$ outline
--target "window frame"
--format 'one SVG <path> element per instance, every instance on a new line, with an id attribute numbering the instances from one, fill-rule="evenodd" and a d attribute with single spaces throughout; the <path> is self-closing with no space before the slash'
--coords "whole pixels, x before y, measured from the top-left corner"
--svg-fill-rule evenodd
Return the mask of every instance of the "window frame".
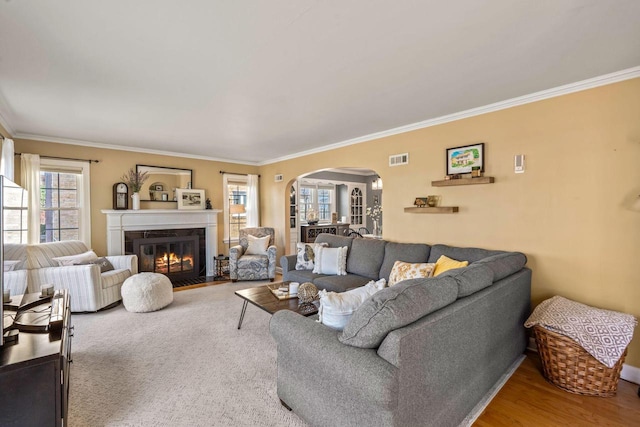
<path id="1" fill-rule="evenodd" d="M 91 248 L 91 205 L 90 190 L 91 186 L 90 179 L 90 164 L 85 161 L 64 160 L 41 157 L 40 162 L 40 172 L 72 173 L 79 175 L 78 185 L 76 189 L 77 193 L 78 217 L 78 240 L 83 241 L 87 247 Z M 44 211 L 51 211 L 72 210 L 70 209 L 44 209 L 38 206 L 38 213 Z M 39 192 L 43 188 L 39 186 Z"/>
<path id="2" fill-rule="evenodd" d="M 310 205 L 318 215 L 319 222 L 324 223 L 331 223 L 331 213 L 336 211 L 336 182 L 327 182 L 326 180 L 302 179 L 298 183 L 298 217 L 300 224 L 304 225 L 308 224 L 306 217 L 307 210 L 306 205 Z M 321 203 L 329 206 L 328 218 L 320 218 L 319 199 L 320 190 L 329 190 L 330 203 Z M 302 203 L 302 195 L 304 188 L 311 189 L 311 203 Z M 303 204 L 306 208 L 303 209 Z"/>
<path id="3" fill-rule="evenodd" d="M 224 232 L 223 242 L 229 245 L 234 242 L 239 242 L 239 237 L 230 237 L 230 219 L 229 212 L 230 200 L 229 185 L 233 185 L 235 183 L 241 183 L 246 187 L 248 187 L 248 175 L 227 174 L 223 174 L 223 188 L 224 198 L 223 202 L 224 220 L 224 224 L 223 228 Z M 244 204 L 246 209 L 246 194 L 245 199 L 242 204 Z M 246 225 L 246 212 L 243 214 L 238 215 L 244 215 Z"/>

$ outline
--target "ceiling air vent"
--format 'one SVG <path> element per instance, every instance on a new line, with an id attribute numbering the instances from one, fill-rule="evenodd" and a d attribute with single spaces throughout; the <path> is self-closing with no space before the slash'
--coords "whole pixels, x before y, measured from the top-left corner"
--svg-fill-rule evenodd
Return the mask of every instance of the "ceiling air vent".
<path id="1" fill-rule="evenodd" d="M 276 174 L 275 177 L 275 182 L 282 182 L 283 180 L 283 174 Z"/>
<path id="2" fill-rule="evenodd" d="M 404 153 L 402 154 L 398 154 L 389 156 L 389 166 L 396 166 L 405 165 L 409 163 L 409 155 L 408 153 Z"/>

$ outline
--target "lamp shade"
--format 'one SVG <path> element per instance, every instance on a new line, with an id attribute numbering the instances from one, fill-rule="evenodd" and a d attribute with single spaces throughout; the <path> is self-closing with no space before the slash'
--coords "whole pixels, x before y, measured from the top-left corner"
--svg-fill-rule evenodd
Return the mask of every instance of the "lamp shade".
<path id="1" fill-rule="evenodd" d="M 245 207 L 243 204 L 231 204 L 229 208 L 230 215 L 231 214 L 241 214 L 246 212 Z"/>

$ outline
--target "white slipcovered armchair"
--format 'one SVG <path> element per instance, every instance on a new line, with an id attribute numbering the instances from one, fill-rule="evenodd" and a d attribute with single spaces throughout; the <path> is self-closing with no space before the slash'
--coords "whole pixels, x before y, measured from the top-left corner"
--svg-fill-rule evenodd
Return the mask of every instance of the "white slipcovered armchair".
<path id="1" fill-rule="evenodd" d="M 94 312 L 121 301 L 121 286 L 126 279 L 138 271 L 136 255 L 109 256 L 105 257 L 113 266 L 113 270 L 102 272 L 99 264 L 85 264 L 60 266 L 56 258 L 85 253 L 89 250 L 82 241 L 63 241 L 26 246 L 27 291 L 31 293 L 40 292 L 42 284 L 53 284 L 55 289 L 68 289 L 70 297 L 71 312 Z"/>
<path id="2" fill-rule="evenodd" d="M 229 267 L 230 279 L 234 282 L 240 280 L 261 280 L 268 279 L 273 281 L 275 277 L 276 259 L 275 233 L 274 228 L 268 227 L 256 227 L 252 228 L 239 229 L 239 245 L 230 248 L 229 257 Z M 250 244 L 248 235 L 257 238 L 264 238 L 269 236 L 268 242 L 263 252 L 259 250 L 255 253 L 248 249 Z"/>

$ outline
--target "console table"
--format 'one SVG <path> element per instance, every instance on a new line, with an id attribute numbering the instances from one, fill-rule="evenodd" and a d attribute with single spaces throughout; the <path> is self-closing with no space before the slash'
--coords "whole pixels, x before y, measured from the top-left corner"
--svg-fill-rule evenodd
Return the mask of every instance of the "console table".
<path id="1" fill-rule="evenodd" d="M 12 345 L 6 345 L 0 349 L 0 426 L 66 426 L 69 386 L 69 375 L 71 359 L 71 346 L 72 328 L 70 324 L 70 310 L 68 294 L 64 296 L 64 312 L 61 328 L 47 332 L 31 332 L 19 331 L 18 342 Z M 29 309 L 32 314 L 46 313 L 51 304 L 50 300 Z M 36 294 L 26 294 L 26 299 L 31 296 Z"/>
<path id="2" fill-rule="evenodd" d="M 301 232 L 300 241 L 304 243 L 313 243 L 318 235 L 322 233 L 327 233 L 342 236 L 348 235 L 349 231 L 349 224 L 343 223 L 336 224 L 328 224 L 306 225 L 301 225 Z"/>

